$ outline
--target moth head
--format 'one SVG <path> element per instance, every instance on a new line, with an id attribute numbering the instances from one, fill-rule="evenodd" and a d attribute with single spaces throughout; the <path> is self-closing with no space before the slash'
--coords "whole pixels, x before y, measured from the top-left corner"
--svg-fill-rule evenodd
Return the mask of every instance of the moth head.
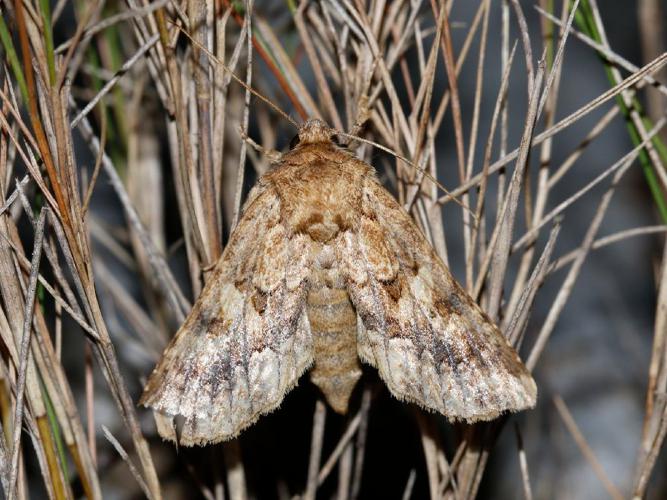
<path id="1" fill-rule="evenodd" d="M 310 119 L 303 124 L 300 128 L 297 136 L 291 141 L 290 146 L 292 148 L 298 144 L 300 145 L 326 142 L 330 142 L 335 135 L 335 131 L 324 122 L 318 119 Z"/>

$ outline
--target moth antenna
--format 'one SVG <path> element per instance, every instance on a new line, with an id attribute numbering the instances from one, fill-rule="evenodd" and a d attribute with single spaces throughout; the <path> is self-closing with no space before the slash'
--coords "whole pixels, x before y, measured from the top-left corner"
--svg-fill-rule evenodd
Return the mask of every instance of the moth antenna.
<path id="1" fill-rule="evenodd" d="M 269 99 L 259 92 L 248 85 L 231 70 L 226 64 L 221 61 L 204 46 L 196 40 L 183 28 L 177 24 L 169 20 L 169 22 L 178 29 L 195 45 L 217 64 L 219 64 L 231 77 L 234 80 L 244 88 L 268 105 L 296 128 L 299 129 L 299 124 L 287 113 Z"/>
<path id="2" fill-rule="evenodd" d="M 279 151 L 272 149 L 268 149 L 259 144 L 251 138 L 240 128 L 239 134 L 240 132 L 241 139 L 247 143 L 250 147 L 254 149 L 274 163 L 280 160 L 282 155 Z"/>
<path id="3" fill-rule="evenodd" d="M 400 160 L 406 163 L 418 171 L 421 172 L 434 183 L 457 204 L 470 213 L 475 221 L 475 225 L 479 224 L 479 219 L 473 210 L 455 196 L 424 168 L 417 165 L 413 162 L 391 149 L 376 142 L 354 135 L 339 131 L 336 131 L 337 134 L 350 139 L 359 141 L 368 144 L 384 151 L 394 156 Z"/>

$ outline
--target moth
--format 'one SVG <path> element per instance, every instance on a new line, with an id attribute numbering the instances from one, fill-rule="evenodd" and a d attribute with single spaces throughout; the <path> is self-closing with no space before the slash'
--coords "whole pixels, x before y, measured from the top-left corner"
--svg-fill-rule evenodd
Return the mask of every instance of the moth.
<path id="1" fill-rule="evenodd" d="M 262 176 L 250 192 L 238 224 L 193 309 L 165 351 L 147 383 L 140 403 L 158 412 L 173 425 L 157 425 L 161 436 L 187 446 L 226 441 L 278 406 L 304 373 L 310 369 L 310 378 L 336 413 L 346 413 L 351 394 L 362 373 L 361 361 L 375 367 L 393 396 L 443 414 L 449 419 L 470 422 L 493 419 L 502 413 L 534 407 L 537 385 L 506 338 L 454 278 L 408 214 L 378 180 L 372 167 L 331 141 L 335 132 L 320 120 L 309 120 L 299 129 L 298 144 L 281 158 L 276 167 Z M 177 439 L 172 420 L 179 415 L 183 423 Z"/>

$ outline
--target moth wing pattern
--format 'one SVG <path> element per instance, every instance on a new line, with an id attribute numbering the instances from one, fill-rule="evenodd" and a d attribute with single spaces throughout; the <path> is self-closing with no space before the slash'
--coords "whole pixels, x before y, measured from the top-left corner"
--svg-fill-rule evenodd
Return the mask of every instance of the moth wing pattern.
<path id="1" fill-rule="evenodd" d="M 444 414 L 449 419 L 471 422 L 494 419 L 504 411 L 516 411 L 534 406 L 537 392 L 535 382 L 505 337 L 474 301 L 459 285 L 408 214 L 374 177 L 368 177 L 363 188 L 362 212 L 356 231 L 347 232 L 339 250 L 347 275 L 348 291 L 358 314 L 358 352 L 361 359 L 378 369 L 380 375 L 394 396 Z"/>
<path id="2" fill-rule="evenodd" d="M 199 445 L 231 439 L 262 415 L 276 408 L 313 360 L 311 332 L 305 309 L 307 275 L 311 254 L 306 237 L 289 237 L 281 219 L 280 200 L 274 189 L 260 182 L 250 193 L 239 223 L 190 314 L 172 340 L 148 381 L 140 403 L 155 410 L 159 433 L 165 438 L 186 446 Z M 177 437 L 172 418 L 179 415 L 185 420 Z M 165 417 L 172 420 L 171 426 L 165 424 Z"/>

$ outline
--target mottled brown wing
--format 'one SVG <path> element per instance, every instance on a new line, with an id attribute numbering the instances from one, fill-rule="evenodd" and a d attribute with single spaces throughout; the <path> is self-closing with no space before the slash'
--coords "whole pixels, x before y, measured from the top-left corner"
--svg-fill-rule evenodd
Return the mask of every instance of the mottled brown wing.
<path id="1" fill-rule="evenodd" d="M 312 363 L 312 340 L 305 308 L 310 252 L 306 236 L 288 237 L 280 218 L 280 200 L 272 188 L 259 185 L 252 192 L 241 219 L 213 272 L 192 311 L 169 345 L 147 383 L 141 403 L 168 417 L 183 416 L 185 421 L 177 441 L 187 446 L 231 439 L 260 416 L 276 408 L 301 375 Z M 174 426 L 164 426 L 164 418 L 158 418 L 158 430 L 165 439 L 175 440 Z"/>
<path id="2" fill-rule="evenodd" d="M 359 317 L 358 350 L 360 358 L 376 368 L 394 396 L 439 412 L 453 420 L 477 421 L 493 419 L 506 410 L 515 411 L 534 406 L 536 398 L 536 385 L 515 351 L 498 329 L 458 284 L 406 212 L 375 178 L 369 178 L 364 186 L 362 214 L 356 230 L 347 232 L 339 250 L 343 268 L 347 274 L 348 290 Z"/>

